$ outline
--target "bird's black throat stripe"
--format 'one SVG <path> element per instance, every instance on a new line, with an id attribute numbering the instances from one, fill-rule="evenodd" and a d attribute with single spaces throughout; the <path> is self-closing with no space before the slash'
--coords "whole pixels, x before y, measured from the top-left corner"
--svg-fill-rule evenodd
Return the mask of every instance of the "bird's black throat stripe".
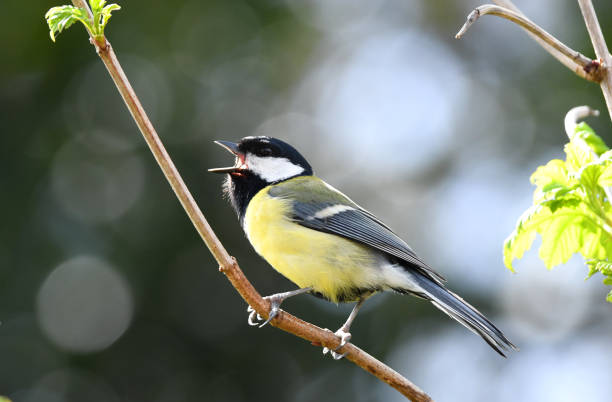
<path id="1" fill-rule="evenodd" d="M 241 224 L 242 225 L 247 206 L 250 201 L 257 193 L 268 185 L 268 183 L 249 171 L 246 171 L 240 175 L 228 175 L 228 176 L 224 184 L 224 190 L 229 197 L 231 204 L 237 215 Z"/>
<path id="2" fill-rule="evenodd" d="M 224 184 L 224 191 L 229 197 L 231 204 L 237 215 L 242 226 L 248 204 L 255 195 L 266 187 L 272 185 L 287 181 L 299 176 L 305 176 L 313 173 L 310 171 L 306 171 L 301 174 L 279 181 L 270 183 L 262 179 L 257 175 L 247 170 L 238 175 L 229 174 Z"/>

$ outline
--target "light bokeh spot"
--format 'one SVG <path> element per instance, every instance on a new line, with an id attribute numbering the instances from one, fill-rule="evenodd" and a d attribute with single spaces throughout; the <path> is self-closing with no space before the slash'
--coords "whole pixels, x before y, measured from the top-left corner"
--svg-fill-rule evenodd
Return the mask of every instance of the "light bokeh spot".
<path id="1" fill-rule="evenodd" d="M 41 327 L 48 338 L 59 347 L 75 352 L 86 353 L 105 349 L 120 337 L 128 327 L 133 313 L 133 304 L 130 290 L 124 278 L 107 262 L 91 256 L 79 256 L 62 263 L 47 277 L 38 292 L 37 307 L 38 319 Z"/>
<path id="2" fill-rule="evenodd" d="M 97 156 L 81 144 L 74 142 L 70 142 L 61 149 L 56 156 L 52 167 L 51 182 L 53 193 L 57 201 L 69 215 L 81 221 L 88 222 L 107 222 L 117 219 L 126 212 L 139 198 L 143 191 L 145 172 L 141 157 L 131 154 L 123 154 L 112 157 L 107 155 L 103 157 Z"/>

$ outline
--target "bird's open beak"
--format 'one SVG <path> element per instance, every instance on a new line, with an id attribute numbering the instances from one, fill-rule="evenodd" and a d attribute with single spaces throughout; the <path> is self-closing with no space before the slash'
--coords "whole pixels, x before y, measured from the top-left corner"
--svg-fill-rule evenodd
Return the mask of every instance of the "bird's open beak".
<path id="1" fill-rule="evenodd" d="M 245 161 L 245 155 L 240 152 L 238 148 L 238 144 L 228 141 L 223 141 L 219 140 L 214 142 L 227 150 L 236 156 L 236 163 L 233 167 L 228 167 L 208 169 L 209 172 L 216 173 L 227 173 L 231 174 L 234 173 L 238 173 L 242 170 L 246 169 Z"/>

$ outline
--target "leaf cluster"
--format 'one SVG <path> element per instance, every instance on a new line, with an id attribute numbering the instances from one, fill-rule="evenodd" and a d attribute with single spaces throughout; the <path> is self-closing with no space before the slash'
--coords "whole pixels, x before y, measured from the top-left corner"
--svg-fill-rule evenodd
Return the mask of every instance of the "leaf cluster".
<path id="1" fill-rule="evenodd" d="M 89 2 L 94 20 L 90 20 L 87 10 L 78 7 L 67 5 L 55 7 L 52 8 L 44 15 L 50 30 L 50 37 L 54 42 L 57 34 L 68 28 L 77 21 L 80 21 L 92 35 L 97 40 L 104 37 L 104 30 L 107 23 L 111 16 L 112 11 L 118 10 L 122 7 L 116 4 L 112 4 L 106 5 L 106 0 L 89 0 Z"/>
<path id="2" fill-rule="evenodd" d="M 538 167 L 531 177 L 531 181 L 536 187 L 533 197 L 533 205 L 523 213 L 519 219 L 515 229 L 505 241 L 503 252 L 505 265 L 514 272 L 512 263 L 515 258 L 520 259 L 531 246 L 537 234 L 541 235 L 542 243 L 538 254 L 548 269 L 568 261 L 573 254 L 579 253 L 584 257 L 589 268 L 588 278 L 598 272 L 605 276 L 604 283 L 612 286 L 612 206 L 608 189 L 612 184 L 612 153 L 601 138 L 585 123 L 581 123 L 576 126 L 574 134 L 564 148 L 566 160 L 553 159 L 544 166 Z M 612 303 L 612 290 L 606 299 Z"/>

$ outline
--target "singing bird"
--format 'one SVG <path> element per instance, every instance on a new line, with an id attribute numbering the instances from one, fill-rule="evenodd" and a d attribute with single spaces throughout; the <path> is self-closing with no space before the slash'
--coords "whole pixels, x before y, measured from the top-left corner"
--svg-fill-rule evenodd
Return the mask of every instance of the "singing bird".
<path id="1" fill-rule="evenodd" d="M 269 317 L 261 326 L 265 325 L 277 315 L 281 304 L 286 298 L 307 292 L 333 302 L 357 302 L 347 320 L 335 333 L 341 338 L 340 346 L 330 354 L 336 359 L 343 357 L 337 351 L 350 340 L 350 327 L 364 301 L 375 293 L 389 290 L 404 294 L 409 294 L 428 300 L 445 313 L 484 339 L 496 351 L 505 358 L 505 352 L 516 347 L 482 314 L 444 286 L 444 278 L 423 261 L 415 252 L 386 225 L 341 192 L 314 175 L 311 166 L 294 147 L 278 139 L 264 136 L 244 137 L 239 143 L 214 141 L 236 156 L 234 166 L 208 170 L 227 175 L 224 187 L 246 235 L 256 252 L 281 274 L 297 285 L 300 289 L 268 296 L 271 306 Z M 259 325 L 253 322 L 254 313 L 251 308 L 250 324 Z"/>

